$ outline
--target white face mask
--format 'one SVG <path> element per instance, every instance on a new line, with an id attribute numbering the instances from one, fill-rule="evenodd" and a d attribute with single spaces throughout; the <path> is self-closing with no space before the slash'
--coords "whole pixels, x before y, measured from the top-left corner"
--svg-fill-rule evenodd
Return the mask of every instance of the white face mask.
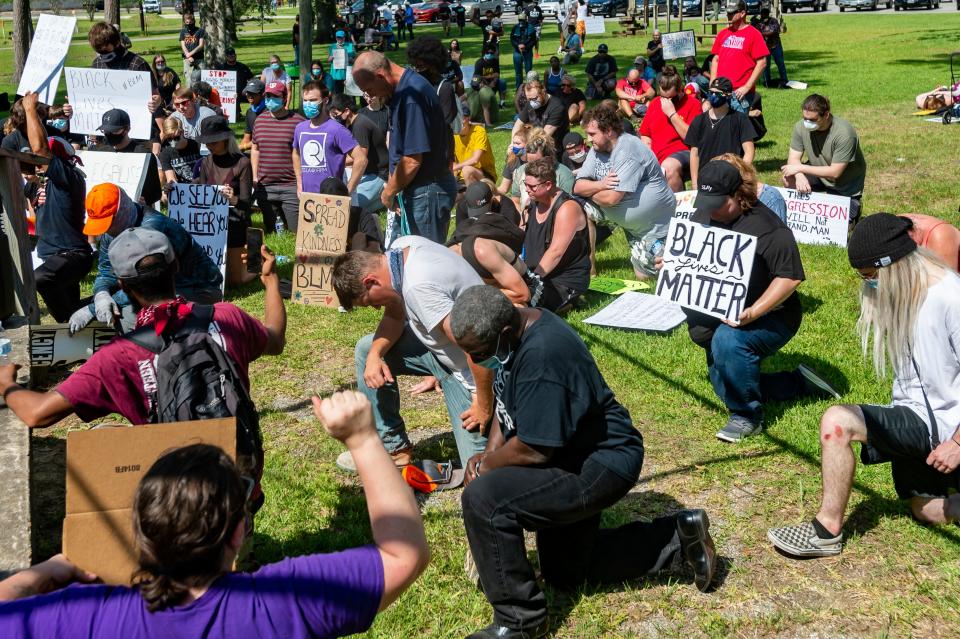
<path id="1" fill-rule="evenodd" d="M 577 163 L 582 163 L 587 155 L 586 151 L 581 149 L 580 151 L 569 156 L 571 160 Z"/>
<path id="2" fill-rule="evenodd" d="M 811 131 L 818 129 L 819 125 L 819 122 L 812 122 L 808 120 L 804 119 L 803 124 L 804 128 Z"/>
<path id="3" fill-rule="evenodd" d="M 534 100 L 529 100 L 529 102 L 528 103 L 531 109 L 535 110 L 539 109 L 542 105 L 542 102 L 538 99 L 532 99 Z"/>

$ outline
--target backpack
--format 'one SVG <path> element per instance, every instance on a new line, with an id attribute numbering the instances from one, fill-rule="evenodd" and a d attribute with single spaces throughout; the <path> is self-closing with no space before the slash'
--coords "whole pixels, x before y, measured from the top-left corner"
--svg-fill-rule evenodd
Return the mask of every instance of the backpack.
<path id="1" fill-rule="evenodd" d="M 157 335 L 152 325 L 144 326 L 127 334 L 125 338 L 157 355 L 155 364 L 156 374 L 156 385 L 151 397 L 151 423 L 162 423 L 235 417 L 237 432 L 237 455 L 252 456 L 259 461 L 263 459 L 262 442 L 257 411 L 232 359 L 207 331 L 213 317 L 213 306 L 195 304 L 191 315 L 173 335 Z"/>

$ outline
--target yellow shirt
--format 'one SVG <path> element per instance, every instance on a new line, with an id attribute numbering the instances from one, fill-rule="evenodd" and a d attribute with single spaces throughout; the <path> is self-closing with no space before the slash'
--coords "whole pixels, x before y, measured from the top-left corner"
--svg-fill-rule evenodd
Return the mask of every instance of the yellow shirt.
<path id="1" fill-rule="evenodd" d="M 454 135 L 456 163 L 461 163 L 470 158 L 477 149 L 482 151 L 478 168 L 490 179 L 494 179 L 496 175 L 495 163 L 491 145 L 485 129 L 482 125 L 474 124 L 468 139 L 461 135 Z"/>

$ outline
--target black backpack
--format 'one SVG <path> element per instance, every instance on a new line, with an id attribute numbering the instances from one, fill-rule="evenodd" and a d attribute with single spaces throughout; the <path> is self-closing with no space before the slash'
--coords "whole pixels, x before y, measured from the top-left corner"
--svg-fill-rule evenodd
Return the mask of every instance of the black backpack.
<path id="1" fill-rule="evenodd" d="M 191 315 L 173 335 L 157 335 L 153 325 L 144 326 L 126 335 L 126 339 L 156 354 L 156 388 L 151 398 L 151 423 L 162 423 L 235 417 L 237 430 L 237 455 L 251 455 L 259 462 L 263 457 L 262 444 L 257 411 L 233 361 L 219 344 L 209 334 L 208 329 L 213 316 L 213 306 L 195 304 Z"/>

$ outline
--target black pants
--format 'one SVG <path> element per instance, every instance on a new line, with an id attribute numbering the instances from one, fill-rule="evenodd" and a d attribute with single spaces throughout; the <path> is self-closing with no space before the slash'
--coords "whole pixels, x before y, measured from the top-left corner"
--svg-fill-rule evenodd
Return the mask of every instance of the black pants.
<path id="1" fill-rule="evenodd" d="M 413 23 L 410 23 L 406 25 L 409 33 L 409 39 L 412 40 L 414 39 L 414 34 Z"/>
<path id="2" fill-rule="evenodd" d="M 470 549 L 477 566 L 485 595 L 493 607 L 495 622 L 514 629 L 531 629 L 547 617 L 546 598 L 538 586 L 524 546 L 524 530 L 535 531 L 542 575 L 552 585 L 568 589 L 582 583 L 617 583 L 657 572 L 668 564 L 680 547 L 675 516 L 656 519 L 652 522 L 633 522 L 615 529 L 599 529 L 601 512 L 621 499 L 635 485 L 597 463 L 587 460 L 579 474 L 556 468 L 508 467 L 484 473 L 470 484 L 462 494 L 463 516 Z"/>
<path id="3" fill-rule="evenodd" d="M 36 287 L 51 314 L 57 322 L 66 322 L 80 306 L 80 283 L 89 272 L 93 263 L 93 253 L 89 250 L 79 250 L 59 253 L 45 259 L 44 263 L 35 270 Z"/>

